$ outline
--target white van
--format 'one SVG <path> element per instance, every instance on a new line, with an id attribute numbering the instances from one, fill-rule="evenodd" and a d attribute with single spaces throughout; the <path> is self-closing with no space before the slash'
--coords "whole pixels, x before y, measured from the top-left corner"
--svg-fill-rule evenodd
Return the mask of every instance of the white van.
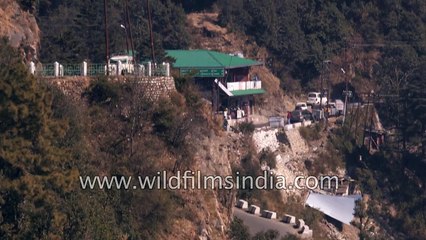
<path id="1" fill-rule="evenodd" d="M 322 100 L 321 99 L 321 94 L 318 92 L 309 92 L 308 94 L 308 98 L 306 103 L 309 105 L 319 105 L 321 101 L 322 101 L 322 106 L 323 104 L 324 106 L 327 102 L 327 97 L 323 96 L 322 99 Z"/>
<path id="2" fill-rule="evenodd" d="M 331 105 L 335 107 L 338 115 L 340 115 L 344 113 L 344 102 L 342 100 L 338 99 L 336 99 L 335 102 L 330 102 L 329 105 Z"/>
<path id="3" fill-rule="evenodd" d="M 298 110 L 296 109 L 304 110 L 308 110 L 307 104 L 304 102 L 299 102 L 295 104 L 297 105 L 296 106 L 295 109 Z"/>
<path id="4" fill-rule="evenodd" d="M 132 56 L 124 55 L 115 55 L 117 56 L 113 56 L 110 58 L 111 64 L 115 64 L 116 66 L 120 68 L 119 70 L 118 68 L 118 74 L 132 74 L 134 71 L 134 65 L 132 64 L 133 58 Z"/>

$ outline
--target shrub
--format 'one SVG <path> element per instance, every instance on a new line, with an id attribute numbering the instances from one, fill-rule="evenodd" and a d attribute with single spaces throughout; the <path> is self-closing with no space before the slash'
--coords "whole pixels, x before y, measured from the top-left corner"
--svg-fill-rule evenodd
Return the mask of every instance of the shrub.
<path id="1" fill-rule="evenodd" d="M 252 135 L 255 129 L 255 127 L 253 123 L 251 122 L 243 122 L 239 124 L 238 125 L 238 130 L 244 134 L 245 135 Z"/>
<path id="2" fill-rule="evenodd" d="M 276 154 L 273 152 L 268 148 L 266 151 L 264 148 L 260 154 L 259 159 L 260 163 L 265 162 L 268 166 L 272 168 L 276 168 Z"/>
<path id="3" fill-rule="evenodd" d="M 287 234 L 286 236 L 281 239 L 284 240 L 298 240 L 299 238 L 295 235 L 291 234 Z"/>
<path id="4" fill-rule="evenodd" d="M 259 232 L 251 239 L 256 240 L 273 240 L 278 239 L 279 235 L 278 231 L 276 230 L 271 230 L 271 229 L 264 232 Z"/>
<path id="5" fill-rule="evenodd" d="M 248 227 L 244 225 L 242 220 L 236 217 L 235 217 L 231 223 L 229 233 L 230 239 L 235 240 L 246 240 L 250 238 L 249 232 L 248 231 Z"/>
<path id="6" fill-rule="evenodd" d="M 200 106 L 202 103 L 202 98 L 197 88 L 197 87 L 190 78 L 176 78 L 175 81 L 176 88 L 178 92 L 182 94 L 185 98 L 186 102 L 186 105 L 194 111 L 199 110 Z"/>
<path id="7" fill-rule="evenodd" d="M 280 143 L 284 144 L 290 147 L 290 144 L 286 134 L 283 130 L 280 130 L 276 135 L 277 139 Z"/>
<path id="8" fill-rule="evenodd" d="M 93 82 L 92 82 L 84 94 L 85 95 L 87 96 L 90 103 L 104 104 L 117 101 L 119 94 L 119 87 L 118 85 L 108 81 L 106 78 L 100 78 Z"/>
<path id="9" fill-rule="evenodd" d="M 308 141 L 312 141 L 317 140 L 321 138 L 321 133 L 320 135 L 321 129 L 321 128 L 320 124 L 315 124 L 312 126 L 304 127 L 300 127 L 299 130 L 300 133 L 303 138 Z"/>

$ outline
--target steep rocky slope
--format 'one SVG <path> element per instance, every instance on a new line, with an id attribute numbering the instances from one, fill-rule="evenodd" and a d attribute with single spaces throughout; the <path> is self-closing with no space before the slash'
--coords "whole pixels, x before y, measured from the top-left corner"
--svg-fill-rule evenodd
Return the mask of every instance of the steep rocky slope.
<path id="1" fill-rule="evenodd" d="M 20 47 L 21 51 L 27 61 L 30 60 L 37 59 L 37 51 L 39 47 L 40 41 L 40 31 L 34 16 L 28 12 L 22 10 L 19 5 L 15 0 L 2 0 L 0 3 L 0 36 L 8 38 L 11 46 L 16 47 Z"/>

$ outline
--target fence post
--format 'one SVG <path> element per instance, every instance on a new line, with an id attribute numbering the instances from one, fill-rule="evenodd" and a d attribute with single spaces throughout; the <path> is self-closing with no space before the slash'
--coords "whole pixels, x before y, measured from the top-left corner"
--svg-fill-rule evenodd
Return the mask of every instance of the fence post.
<path id="1" fill-rule="evenodd" d="M 152 66 L 150 61 L 148 61 L 147 66 L 147 72 L 148 76 L 152 76 Z"/>
<path id="2" fill-rule="evenodd" d="M 30 72 L 33 76 L 35 74 L 36 68 L 35 64 L 32 60 L 30 63 Z"/>
<path id="3" fill-rule="evenodd" d="M 139 74 L 143 76 L 145 76 L 145 67 L 142 63 L 141 65 L 140 63 L 139 68 L 138 74 Z"/>
<path id="4" fill-rule="evenodd" d="M 64 75 L 64 68 L 62 64 L 60 64 L 59 67 L 59 74 L 62 78 Z"/>
<path id="5" fill-rule="evenodd" d="M 166 71 L 166 76 L 169 77 L 170 75 L 170 63 L 166 63 L 165 65 Z"/>
<path id="6" fill-rule="evenodd" d="M 59 63 L 58 62 L 54 62 L 54 76 L 57 77 L 59 76 Z"/>
<path id="7" fill-rule="evenodd" d="M 84 60 L 82 64 L 81 75 L 83 76 L 87 76 L 87 62 L 85 61 Z"/>
<path id="8" fill-rule="evenodd" d="M 117 75 L 121 75 L 122 65 L 121 61 L 118 61 L 117 64 Z"/>
<path id="9" fill-rule="evenodd" d="M 160 74 L 161 76 L 166 75 L 165 62 L 162 62 L 161 65 L 161 69 Z"/>

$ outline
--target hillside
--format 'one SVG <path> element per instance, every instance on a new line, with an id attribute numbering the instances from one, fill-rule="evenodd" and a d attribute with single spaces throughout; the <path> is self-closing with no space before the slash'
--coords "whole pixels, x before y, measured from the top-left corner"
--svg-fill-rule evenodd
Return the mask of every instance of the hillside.
<path id="1" fill-rule="evenodd" d="M 40 44 L 40 31 L 38 25 L 34 16 L 28 12 L 21 9 L 19 5 L 16 0 L 5 0 L 0 2 L 0 35 L 9 38 L 9 44 L 16 48 L 20 46 L 24 55 L 25 53 L 25 59 L 28 61 L 33 60 L 38 58 L 38 52 Z"/>
<path id="2" fill-rule="evenodd" d="M 219 239 L 248 240 L 248 228 L 232 216 L 236 199 L 245 199 L 265 210 L 276 211 L 280 217 L 285 213 L 303 219 L 313 232 L 313 239 L 426 239 L 426 188 L 426 80 L 426 5 L 423 1 L 329 0 L 232 0 L 184 1 L 173 0 L 127 1 L 107 1 L 110 55 L 127 51 L 128 32 L 132 30 L 137 62 L 152 60 L 149 24 L 151 14 L 154 52 L 157 64 L 164 61 L 164 49 L 207 49 L 236 54 L 265 63 L 251 68 L 251 74 L 257 74 L 266 93 L 255 97 L 255 113 L 266 119 L 271 116 L 284 116 L 300 101 L 306 101 L 306 92 L 327 89 L 333 99 L 341 98 L 346 85 L 353 92 L 345 119 L 333 117 L 324 121 L 295 123 L 276 130 L 242 121 L 226 131 L 223 115 L 211 113 L 211 103 L 202 98 L 197 85 L 188 78 L 124 76 L 68 77 L 30 76 L 27 64 L 30 60 L 42 63 L 80 64 L 82 60 L 103 65 L 105 51 L 103 1 L 55 0 L 5 0 L 0 3 L 0 37 L 0 68 L 0 239 Z M 128 189 L 87 189 L 82 182 L 88 176 L 126 181 L 130 175 L 136 183 L 140 176 L 158 176 L 161 171 L 170 176 L 187 171 L 199 171 L 200 176 L 258 176 L 266 169 L 292 179 L 299 175 L 310 176 L 336 175 L 348 181 L 348 192 L 362 193 L 362 200 L 356 203 L 353 221 L 349 224 L 338 223 L 318 210 L 304 206 L 309 190 L 231 189 L 138 189 L 137 183 Z M 277 240 L 276 236 L 265 227 L 254 239 Z M 158 184 L 168 181 L 158 177 Z"/>

